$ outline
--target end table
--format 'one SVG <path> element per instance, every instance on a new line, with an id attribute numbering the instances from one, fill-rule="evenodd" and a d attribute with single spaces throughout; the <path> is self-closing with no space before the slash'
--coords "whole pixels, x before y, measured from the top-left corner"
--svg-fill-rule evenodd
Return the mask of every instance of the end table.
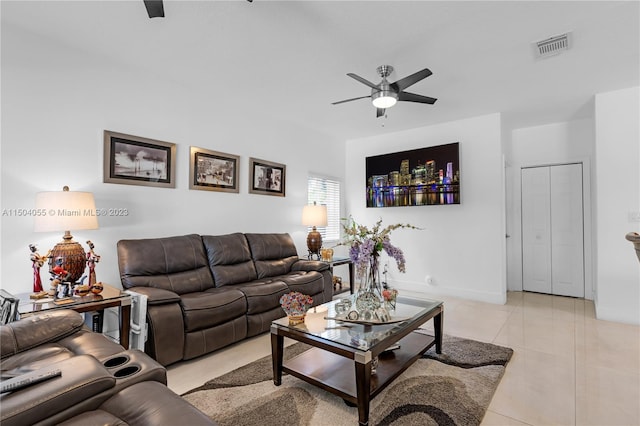
<path id="1" fill-rule="evenodd" d="M 55 303 L 52 298 L 38 300 L 29 298 L 30 293 L 17 294 L 16 297 L 20 299 L 18 309 L 20 316 L 25 317 L 49 310 L 62 309 L 71 309 L 80 313 L 92 311 L 102 311 L 107 308 L 115 307 L 119 307 L 119 323 L 120 345 L 129 350 L 130 317 L 131 315 L 131 295 L 117 288 L 105 284 L 103 291 L 98 294 L 90 294 L 80 297 L 71 297 L 69 302 L 63 304 Z"/>

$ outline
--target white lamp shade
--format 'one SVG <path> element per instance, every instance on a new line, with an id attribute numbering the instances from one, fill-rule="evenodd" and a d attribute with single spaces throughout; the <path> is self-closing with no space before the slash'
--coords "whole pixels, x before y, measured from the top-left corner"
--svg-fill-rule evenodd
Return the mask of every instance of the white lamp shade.
<path id="1" fill-rule="evenodd" d="M 326 205 L 316 205 L 315 203 L 312 205 L 308 205 L 304 206 L 302 214 L 302 225 L 322 227 L 327 226 L 327 209 Z"/>
<path id="2" fill-rule="evenodd" d="M 88 192 L 66 191 L 59 191 L 55 192 L 41 192 L 36 194 L 36 210 L 43 214 L 35 216 L 34 231 L 37 232 L 70 231 L 75 230 L 98 229 L 98 221 L 94 198 L 92 193 Z"/>

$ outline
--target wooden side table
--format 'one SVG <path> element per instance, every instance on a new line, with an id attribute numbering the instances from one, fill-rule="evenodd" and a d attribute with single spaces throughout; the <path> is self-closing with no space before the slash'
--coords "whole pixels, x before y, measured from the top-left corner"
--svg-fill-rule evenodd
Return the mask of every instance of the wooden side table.
<path id="1" fill-rule="evenodd" d="M 91 294 L 80 297 L 72 297 L 68 303 L 56 303 L 53 298 L 38 300 L 30 299 L 30 293 L 17 294 L 16 297 L 20 299 L 18 310 L 21 317 L 26 317 L 50 310 L 63 309 L 71 309 L 80 313 L 92 311 L 103 311 L 107 308 L 115 307 L 119 307 L 119 325 L 120 343 L 125 349 L 129 348 L 130 319 L 131 313 L 131 295 L 109 285 L 104 285 L 103 291 L 99 294 Z"/>
<path id="2" fill-rule="evenodd" d="M 335 257 L 330 261 L 323 261 L 328 263 L 333 276 L 333 268 L 336 266 L 348 264 L 349 270 L 349 281 L 350 293 L 353 294 L 355 290 L 355 274 L 354 267 L 353 263 L 349 257 Z"/>

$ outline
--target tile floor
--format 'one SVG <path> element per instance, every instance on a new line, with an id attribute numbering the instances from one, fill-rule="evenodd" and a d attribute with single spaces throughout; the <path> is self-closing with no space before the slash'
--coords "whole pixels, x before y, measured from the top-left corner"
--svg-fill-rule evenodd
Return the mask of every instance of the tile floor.
<path id="1" fill-rule="evenodd" d="M 617 323 L 596 320 L 594 306 L 591 301 L 529 293 L 510 292 L 505 306 L 444 297 L 445 305 L 444 327 L 447 334 L 508 346 L 514 349 L 514 353 L 483 421 L 483 425 L 584 425 L 621 426 L 640 425 L 640 327 Z M 168 367 L 168 386 L 179 394 L 200 385 L 206 381 L 270 353 L 270 341 L 267 333 L 203 357 Z"/>

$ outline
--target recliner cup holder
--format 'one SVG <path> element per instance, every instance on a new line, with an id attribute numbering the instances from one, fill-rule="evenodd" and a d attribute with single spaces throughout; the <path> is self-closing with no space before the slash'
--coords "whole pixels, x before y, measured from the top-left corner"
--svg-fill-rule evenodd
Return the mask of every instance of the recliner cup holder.
<path id="1" fill-rule="evenodd" d="M 120 366 L 128 362 L 130 358 L 124 355 L 120 355 L 113 358 L 107 360 L 102 364 L 107 368 L 112 368 Z"/>
<path id="2" fill-rule="evenodd" d="M 116 381 L 113 391 L 118 391 L 134 383 L 151 380 L 166 384 L 166 369 L 141 351 L 136 349 L 134 350 L 127 350 L 110 356 L 102 360 L 102 364 L 109 373 Z"/>
<path id="3" fill-rule="evenodd" d="M 140 371 L 141 367 L 135 364 L 133 365 L 128 366 L 116 371 L 113 375 L 114 377 L 119 378 L 124 378 L 132 375 Z"/>

